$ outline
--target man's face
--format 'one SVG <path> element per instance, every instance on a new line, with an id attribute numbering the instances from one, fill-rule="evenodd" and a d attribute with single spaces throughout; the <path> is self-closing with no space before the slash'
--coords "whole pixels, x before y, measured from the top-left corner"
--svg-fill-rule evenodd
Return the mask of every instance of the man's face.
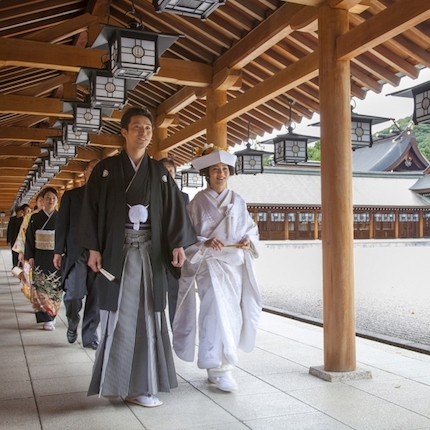
<path id="1" fill-rule="evenodd" d="M 131 116 L 130 122 L 127 129 L 122 128 L 121 131 L 122 136 L 126 139 L 126 149 L 133 150 L 145 150 L 151 141 L 153 132 L 152 128 L 152 124 L 149 118 L 145 116 L 141 115 Z"/>
<path id="2" fill-rule="evenodd" d="M 167 163 L 163 163 L 165 167 L 168 171 L 172 177 L 174 180 L 175 178 L 175 173 L 176 175 L 175 169 L 171 164 L 166 162 Z"/>

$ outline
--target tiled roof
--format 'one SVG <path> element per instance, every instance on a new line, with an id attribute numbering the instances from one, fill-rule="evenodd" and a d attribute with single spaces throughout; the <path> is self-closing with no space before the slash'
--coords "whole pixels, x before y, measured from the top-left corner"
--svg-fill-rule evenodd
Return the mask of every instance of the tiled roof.
<path id="1" fill-rule="evenodd" d="M 283 173 L 266 173 L 255 175 L 237 175 L 230 178 L 229 187 L 241 195 L 249 205 L 263 206 L 268 205 L 317 206 L 321 206 L 321 183 L 319 174 L 311 173 L 289 173 L 286 168 Z M 397 173 L 376 174 L 378 175 L 367 174 L 353 175 L 353 205 L 357 207 L 399 207 L 430 208 L 430 202 L 411 190 L 421 176 L 417 173 L 416 175 Z"/>

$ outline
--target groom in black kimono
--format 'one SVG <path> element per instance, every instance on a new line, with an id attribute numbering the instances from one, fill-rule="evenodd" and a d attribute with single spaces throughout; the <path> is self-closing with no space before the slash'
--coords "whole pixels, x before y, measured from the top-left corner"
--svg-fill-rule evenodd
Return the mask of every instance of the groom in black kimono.
<path id="1" fill-rule="evenodd" d="M 96 286 L 99 290 L 99 298 L 101 322 L 101 340 L 96 353 L 92 379 L 88 394 L 97 394 L 101 396 L 124 396 L 126 401 L 146 407 L 160 406 L 162 402 L 154 395 L 159 391 L 167 392 L 177 384 L 165 314 L 167 285 L 166 268 L 171 270 L 179 269 L 185 260 L 184 248 L 196 242 L 196 236 L 189 220 L 181 194 L 176 184 L 161 162 L 151 159 L 145 151 L 151 140 L 154 124 L 152 116 L 148 110 L 140 108 L 129 108 L 121 119 L 121 133 L 125 140 L 125 148 L 119 155 L 102 160 L 94 169 L 88 182 L 81 216 L 80 239 L 82 246 L 89 250 L 88 266 L 97 273 Z M 115 278 L 111 281 L 103 274 L 104 269 Z"/>
<path id="2" fill-rule="evenodd" d="M 88 252 L 79 245 L 77 237 L 78 233 L 80 216 L 86 185 L 65 192 L 62 197 L 55 228 L 55 246 L 53 262 L 56 269 L 62 268 L 63 289 L 65 293 L 63 298 L 68 322 L 67 338 L 69 343 L 74 343 L 78 336 L 78 326 L 80 319 L 80 313 L 85 297 L 85 305 L 83 314 L 81 331 L 83 347 L 97 349 L 98 343 L 97 329 L 99 324 L 99 312 L 97 292 L 94 286 L 95 273 L 87 266 Z M 100 161 L 95 159 L 88 162 L 84 171 L 85 180 L 87 183 L 94 166 Z"/>

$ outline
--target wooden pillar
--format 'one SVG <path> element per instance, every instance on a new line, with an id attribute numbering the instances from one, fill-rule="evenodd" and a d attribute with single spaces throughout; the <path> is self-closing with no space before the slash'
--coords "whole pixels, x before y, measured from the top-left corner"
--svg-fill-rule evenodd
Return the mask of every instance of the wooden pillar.
<path id="1" fill-rule="evenodd" d="M 159 127 L 154 131 L 154 133 L 152 147 L 151 151 L 149 151 L 149 153 L 151 157 L 157 160 L 161 160 L 163 158 L 168 157 L 168 151 L 160 151 L 159 148 L 159 142 L 168 137 L 168 132 L 167 128 Z"/>
<path id="2" fill-rule="evenodd" d="M 314 240 L 317 240 L 319 235 L 319 230 L 318 215 L 318 211 L 316 208 L 314 211 Z"/>
<path id="3" fill-rule="evenodd" d="M 334 9 L 328 6 L 320 6 L 319 11 L 319 72 L 321 127 L 321 171 L 322 217 L 323 281 L 324 367 L 325 371 L 343 372 L 356 370 L 354 278 L 353 236 L 352 171 L 351 129 L 350 88 L 350 60 L 336 60 L 336 38 L 348 31 L 348 11 L 341 9 Z"/>
<path id="4" fill-rule="evenodd" d="M 394 229 L 394 235 L 395 239 L 398 239 L 400 235 L 400 224 L 399 215 L 400 215 L 398 210 L 394 211 L 395 220 Z"/>
<path id="5" fill-rule="evenodd" d="M 369 239 L 373 239 L 375 234 L 374 228 L 375 230 L 374 217 L 374 211 L 370 210 L 369 211 Z"/>
<path id="6" fill-rule="evenodd" d="M 207 144 L 212 143 L 216 146 L 223 148 L 227 148 L 227 122 L 220 122 L 216 123 L 212 118 L 215 118 L 216 109 L 224 105 L 227 101 L 227 94 L 225 90 L 215 90 L 208 88 L 207 91 L 207 101 L 206 99 L 207 107 L 206 106 L 207 114 L 207 119 L 208 117 L 206 136 Z"/>
<path id="7" fill-rule="evenodd" d="M 424 236 L 424 222 L 423 211 L 420 211 L 418 212 L 419 216 L 419 229 L 418 236 L 419 238 L 423 238 Z"/>
<path id="8" fill-rule="evenodd" d="M 289 212 L 287 211 L 285 211 L 284 232 L 284 238 L 285 240 L 289 240 L 289 223 L 288 218 Z"/>

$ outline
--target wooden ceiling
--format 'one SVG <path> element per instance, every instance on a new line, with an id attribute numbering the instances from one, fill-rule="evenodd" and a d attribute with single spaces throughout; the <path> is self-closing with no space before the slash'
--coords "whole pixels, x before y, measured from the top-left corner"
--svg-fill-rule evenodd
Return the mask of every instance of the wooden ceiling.
<path id="1" fill-rule="evenodd" d="M 428 0 L 229 0 L 213 12 L 206 21 L 167 13 L 156 13 L 150 0 L 1 0 L 0 8 L 0 210 L 8 211 L 14 204 L 19 190 L 36 161 L 43 158 L 46 138 L 60 133 L 53 125 L 58 119 L 71 117 L 63 112 L 63 100 L 85 100 L 87 87 L 75 84 L 77 73 L 81 67 L 101 68 L 104 51 L 90 48 L 103 23 L 121 27 L 128 26 L 126 14 L 134 9 L 141 17 L 147 31 L 183 34 L 165 53 L 160 60 L 160 72 L 147 82 L 140 82 L 128 95 L 130 106 L 147 106 L 155 114 L 157 126 L 166 129 L 156 137 L 149 152 L 154 155 L 162 153 L 174 158 L 180 166 L 192 159 L 193 149 L 206 143 L 207 123 L 227 121 L 227 142 L 232 147 L 248 139 L 248 128 L 252 139 L 282 127 L 289 115 L 289 99 L 293 100 L 293 120 L 297 123 L 319 111 L 318 54 L 318 8 L 322 5 L 349 9 L 350 31 L 338 39 L 337 57 L 351 60 L 351 95 L 364 100 L 368 91 L 379 93 L 386 82 L 397 87 L 402 77 L 417 78 L 421 69 L 430 67 L 430 9 Z M 121 112 L 115 110 L 111 117 L 104 117 L 102 134 L 90 136 L 90 145 L 79 149 L 77 157 L 69 162 L 50 183 L 62 191 L 79 182 L 85 162 L 114 154 L 123 144 L 118 134 Z M 211 113 L 207 112 L 206 97 L 208 88 L 226 90 L 228 102 Z"/>

